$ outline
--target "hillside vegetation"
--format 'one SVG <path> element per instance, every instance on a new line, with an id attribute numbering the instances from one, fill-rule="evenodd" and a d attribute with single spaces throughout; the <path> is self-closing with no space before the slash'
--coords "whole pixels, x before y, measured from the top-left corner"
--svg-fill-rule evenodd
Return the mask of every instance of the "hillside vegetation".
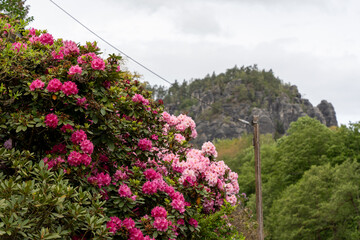
<path id="1" fill-rule="evenodd" d="M 236 67 L 226 70 L 224 73 L 208 75 L 202 79 L 195 79 L 188 81 L 183 81 L 181 85 L 176 81 L 169 89 L 162 86 L 148 86 L 148 89 L 152 91 L 154 99 L 164 99 L 165 107 L 170 113 L 177 114 L 184 113 L 193 117 L 197 125 L 198 138 L 193 142 L 198 145 L 205 141 L 211 141 L 215 139 L 237 138 L 246 133 L 251 132 L 251 128 L 238 121 L 239 118 L 244 119 L 250 122 L 254 115 L 258 115 L 260 122 L 260 131 L 264 134 L 269 133 L 273 135 L 277 138 L 283 135 L 289 127 L 291 122 L 295 121 L 300 117 L 307 115 L 318 120 L 326 126 L 337 126 L 336 114 L 332 104 L 323 99 L 317 106 L 313 106 L 307 99 L 302 98 L 296 86 L 284 82 L 274 75 L 273 70 L 261 70 L 256 65 L 245 67 Z"/>

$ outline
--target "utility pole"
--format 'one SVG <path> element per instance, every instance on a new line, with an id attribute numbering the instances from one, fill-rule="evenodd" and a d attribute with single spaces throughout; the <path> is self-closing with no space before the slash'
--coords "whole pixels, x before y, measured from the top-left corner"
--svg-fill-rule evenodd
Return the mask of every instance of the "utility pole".
<path id="1" fill-rule="evenodd" d="M 263 218 L 262 197 L 261 176 L 261 171 L 260 150 L 260 139 L 259 122 L 258 124 L 259 117 L 257 116 L 253 116 L 253 120 L 251 124 L 245 120 L 241 119 L 237 119 L 241 122 L 249 126 L 253 126 L 253 144 L 254 148 L 255 168 L 255 177 L 256 199 L 256 208 L 258 227 L 258 232 L 259 240 L 264 240 Z"/>
<path id="2" fill-rule="evenodd" d="M 255 176 L 256 198 L 256 210 L 258 226 L 258 230 L 259 240 L 264 240 L 263 219 L 262 197 L 261 176 L 261 171 L 260 150 L 260 142 L 259 125 L 258 121 L 259 117 L 254 115 L 253 119 L 252 124 L 254 132 L 253 143 L 254 147 L 255 169 Z"/>

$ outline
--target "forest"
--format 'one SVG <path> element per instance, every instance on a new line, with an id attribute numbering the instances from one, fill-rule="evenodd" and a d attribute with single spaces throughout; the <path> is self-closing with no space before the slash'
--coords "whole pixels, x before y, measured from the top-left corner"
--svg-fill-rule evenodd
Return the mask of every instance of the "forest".
<path id="1" fill-rule="evenodd" d="M 329 128 L 325 126 L 318 121 L 309 117 L 303 117 L 292 123 L 286 135 L 275 141 L 271 134 L 261 135 L 261 163 L 265 228 L 267 239 L 359 239 L 360 176 L 360 123 L 353 123 L 348 126 L 333 127 Z M 220 140 L 216 141 L 216 145 L 219 155 L 219 159 L 223 159 L 231 168 L 239 174 L 239 180 L 240 191 L 246 193 L 249 199 L 247 205 L 255 211 L 255 186 L 252 135 L 246 135 L 241 138 Z"/>

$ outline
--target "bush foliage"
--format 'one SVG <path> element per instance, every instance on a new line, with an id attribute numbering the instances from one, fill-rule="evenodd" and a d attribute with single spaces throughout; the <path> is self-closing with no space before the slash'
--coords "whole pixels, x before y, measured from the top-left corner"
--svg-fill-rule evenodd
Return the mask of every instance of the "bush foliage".
<path id="1" fill-rule="evenodd" d="M 0 233 L 5 239 L 20 235 L 30 239 L 40 234 L 40 239 L 60 238 L 85 239 L 107 238 L 122 239 L 197 239 L 203 233 L 214 229 L 201 230 L 198 221 L 202 218 L 215 213 L 221 209 L 225 202 L 236 205 L 239 188 L 236 174 L 222 161 L 216 161 L 217 152 L 211 142 L 204 143 L 201 150 L 193 149 L 189 141 L 197 136 L 194 120 L 185 115 L 173 116 L 163 111 L 162 102 L 151 100 L 151 95 L 133 75 L 121 69 L 121 57 L 112 54 L 104 60 L 96 43 L 78 44 L 72 41 L 55 39 L 45 31 L 28 29 L 3 16 L 0 20 L 0 83 L 0 112 L 1 176 L 1 187 L 8 190 L 1 194 L 0 207 L 10 212 L 0 215 Z"/>

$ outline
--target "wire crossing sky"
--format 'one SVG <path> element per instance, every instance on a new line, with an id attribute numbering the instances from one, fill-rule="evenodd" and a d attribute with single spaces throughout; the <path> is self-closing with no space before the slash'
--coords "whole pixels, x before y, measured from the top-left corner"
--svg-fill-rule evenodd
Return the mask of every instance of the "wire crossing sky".
<path id="1" fill-rule="evenodd" d="M 86 26 L 153 71 L 160 74 L 170 82 L 202 78 L 207 74 L 220 73 L 235 66 L 258 64 L 259 69 L 271 70 L 283 81 L 297 86 L 304 98 L 308 98 L 315 107 L 323 98 L 334 105 L 339 123 L 345 124 L 360 121 L 360 80 L 360 45 L 358 41 L 360 34 L 355 28 L 360 20 L 360 2 L 356 0 L 188 0 L 181 1 L 169 0 L 125 0 L 121 1 L 111 0 L 98 1 L 90 0 L 62 0 L 57 3 Z M 87 31 L 48 0 L 26 0 L 30 7 L 30 15 L 36 19 L 30 25 L 39 29 L 47 29 L 54 37 L 83 43 L 98 40 L 94 35 Z M 134 71 L 143 75 L 143 80 L 153 84 L 164 85 L 164 81 L 130 61 L 125 64 L 130 71 Z M 99 40 L 99 47 L 107 54 L 118 52 Z"/>

